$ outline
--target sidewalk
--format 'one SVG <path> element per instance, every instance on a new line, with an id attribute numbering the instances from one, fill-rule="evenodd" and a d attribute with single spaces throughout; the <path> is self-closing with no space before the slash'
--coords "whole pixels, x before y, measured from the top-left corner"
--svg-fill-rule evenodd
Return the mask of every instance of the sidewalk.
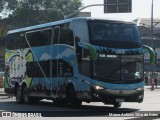
<path id="1" fill-rule="evenodd" d="M 4 92 L 4 88 L 0 88 L 0 96 L 9 96 Z"/>
<path id="2" fill-rule="evenodd" d="M 160 85 L 156 86 L 158 87 L 154 86 L 154 90 L 151 90 L 151 85 L 145 85 L 144 89 L 146 90 L 144 91 L 159 91 L 160 93 Z"/>

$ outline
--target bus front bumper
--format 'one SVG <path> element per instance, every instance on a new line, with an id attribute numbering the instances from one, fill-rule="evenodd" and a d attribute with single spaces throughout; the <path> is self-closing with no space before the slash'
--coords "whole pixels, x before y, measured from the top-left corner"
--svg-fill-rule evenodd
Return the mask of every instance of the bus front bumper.
<path id="1" fill-rule="evenodd" d="M 94 89 L 94 98 L 98 100 L 98 99 L 104 102 L 105 103 L 123 102 L 139 102 L 137 103 L 143 102 L 144 93 L 144 89 L 142 88 L 143 89 L 129 90 L 120 90 L 104 89 Z"/>

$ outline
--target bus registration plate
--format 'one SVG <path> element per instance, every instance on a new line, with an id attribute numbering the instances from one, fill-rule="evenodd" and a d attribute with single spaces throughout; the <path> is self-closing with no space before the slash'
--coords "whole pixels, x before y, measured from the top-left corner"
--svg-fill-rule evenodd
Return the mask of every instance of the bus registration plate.
<path id="1" fill-rule="evenodd" d="M 116 102 L 124 102 L 126 100 L 122 98 L 118 98 L 117 97 Z"/>

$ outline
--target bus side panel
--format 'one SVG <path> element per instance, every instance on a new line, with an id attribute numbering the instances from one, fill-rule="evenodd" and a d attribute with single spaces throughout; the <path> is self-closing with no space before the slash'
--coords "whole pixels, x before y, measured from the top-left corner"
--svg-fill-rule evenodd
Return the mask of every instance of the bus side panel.
<path id="1" fill-rule="evenodd" d="M 46 97 L 51 95 L 51 81 L 52 79 L 50 77 L 50 61 L 52 58 L 50 54 L 50 50 L 51 46 L 48 45 L 48 46 L 33 47 L 32 50 L 29 51 L 33 54 L 33 60 L 29 60 L 26 65 L 26 76 L 28 76 L 24 79 L 27 81 L 31 81 L 28 84 L 28 88 L 30 89 L 30 93 L 33 97 L 34 96 Z M 29 57 L 32 55 L 28 55 L 30 56 L 26 59 L 31 59 L 32 57 Z"/>
<path id="2" fill-rule="evenodd" d="M 72 21 L 72 23 L 74 31 L 75 43 L 76 53 L 76 57 L 77 61 L 76 66 L 77 76 L 73 79 L 77 79 L 75 84 L 76 88 L 77 96 L 78 99 L 86 100 L 90 100 L 92 95 L 91 94 L 91 87 L 89 83 L 91 82 L 90 73 L 91 69 L 90 62 L 92 62 L 85 59 L 89 59 L 85 56 L 86 54 L 86 50 L 79 46 L 79 43 L 89 43 L 89 39 L 88 26 L 87 21 L 85 18 L 84 20 L 80 20 Z M 90 53 L 89 48 L 87 51 L 87 54 Z"/>
<path id="3" fill-rule="evenodd" d="M 23 81 L 26 76 L 25 77 L 26 69 L 26 62 L 27 62 L 25 58 L 25 53 L 30 49 L 19 49 L 15 50 L 7 50 L 5 54 L 5 77 L 4 84 L 5 90 L 8 94 L 8 92 L 13 94 L 14 92 L 14 88 L 16 84 L 18 84 L 16 85 L 22 84 Z"/>
<path id="4" fill-rule="evenodd" d="M 57 78 L 52 80 L 52 94 L 55 95 L 56 93 L 56 97 L 59 98 L 65 98 L 66 96 L 66 89 L 68 84 L 71 83 L 73 86 L 74 84 L 75 89 L 77 89 L 77 83 L 76 83 L 78 79 L 73 79 L 78 77 L 77 67 L 76 54 L 74 48 L 68 45 L 62 44 L 60 45 L 53 45 L 53 51 L 52 55 L 54 60 L 56 60 L 57 63 L 53 63 L 52 66 L 53 64 L 52 68 L 53 68 L 52 71 L 53 76 L 57 76 Z M 58 66 L 56 67 L 53 66 Z"/>

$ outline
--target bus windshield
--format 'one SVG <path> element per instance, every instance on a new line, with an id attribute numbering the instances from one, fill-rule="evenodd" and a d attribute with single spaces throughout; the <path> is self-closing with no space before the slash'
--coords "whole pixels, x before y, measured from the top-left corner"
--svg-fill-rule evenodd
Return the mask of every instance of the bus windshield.
<path id="1" fill-rule="evenodd" d="M 97 62 L 94 63 L 94 68 L 95 68 L 93 72 L 94 73 L 94 77 L 98 78 L 96 79 L 101 79 L 103 81 L 122 83 L 133 83 L 138 81 L 142 81 L 143 79 L 143 55 L 109 55 L 101 54 L 102 53 L 98 54 L 98 58 Z"/>
<path id="2" fill-rule="evenodd" d="M 140 38 L 138 32 L 138 31 L 135 24 L 131 23 L 112 22 L 106 21 L 98 20 L 96 21 L 89 21 L 90 38 L 91 42 L 91 43 L 100 45 L 101 44 L 105 45 L 108 47 L 127 48 L 140 47 L 141 45 Z"/>

